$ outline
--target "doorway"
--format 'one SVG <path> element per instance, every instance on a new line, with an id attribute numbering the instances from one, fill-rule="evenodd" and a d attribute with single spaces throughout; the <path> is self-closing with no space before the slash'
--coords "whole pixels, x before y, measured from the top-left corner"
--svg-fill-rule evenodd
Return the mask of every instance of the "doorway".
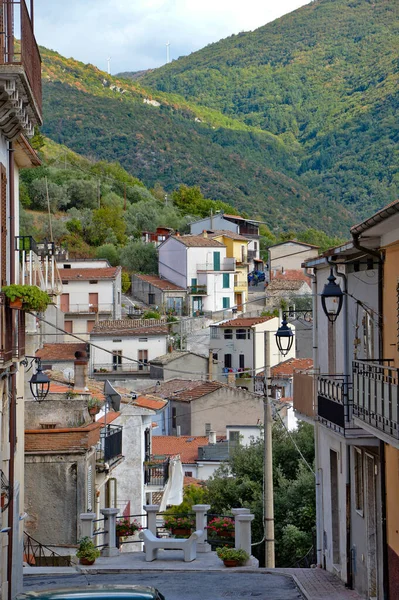
<path id="1" fill-rule="evenodd" d="M 238 312 L 243 310 L 242 299 L 242 293 L 240 292 L 241 293 L 236 293 L 236 301 L 235 303 L 237 307 Z"/>
<path id="2" fill-rule="evenodd" d="M 69 312 L 70 306 L 70 297 L 69 293 L 63 293 L 61 296 L 61 311 L 65 313 Z"/>
<path id="3" fill-rule="evenodd" d="M 366 515 L 367 554 L 368 593 L 370 600 L 377 598 L 377 534 L 376 493 L 376 484 L 375 461 L 373 456 L 365 453 L 365 471 Z"/>
<path id="4" fill-rule="evenodd" d="M 122 350 L 115 350 L 112 355 L 113 363 L 113 370 L 116 371 L 120 370 L 120 367 L 122 363 Z"/>
<path id="5" fill-rule="evenodd" d="M 98 293 L 89 293 L 89 312 L 97 313 L 98 311 Z"/>

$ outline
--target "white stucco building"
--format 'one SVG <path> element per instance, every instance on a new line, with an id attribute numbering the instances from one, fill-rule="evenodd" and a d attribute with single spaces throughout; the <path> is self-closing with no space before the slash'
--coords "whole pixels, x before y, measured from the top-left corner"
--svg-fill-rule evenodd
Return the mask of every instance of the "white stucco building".
<path id="1" fill-rule="evenodd" d="M 281 362 L 283 358 L 277 347 L 275 334 L 279 326 L 279 319 L 275 317 L 256 317 L 250 318 L 240 317 L 235 319 L 224 321 L 211 326 L 210 343 L 210 350 L 213 355 L 213 378 L 223 382 L 230 382 L 231 376 L 235 377 L 235 386 L 246 386 L 250 391 L 254 391 L 254 382 L 256 374 L 264 370 L 266 362 L 271 367 Z M 286 358 L 295 358 L 295 346 L 293 346 Z"/>
<path id="2" fill-rule="evenodd" d="M 90 333 L 90 342 L 95 345 L 91 347 L 90 366 L 91 373 L 98 378 L 109 378 L 108 374 L 112 374 L 111 378 L 131 376 L 149 376 L 150 372 L 149 363 L 152 359 L 166 354 L 168 346 L 168 338 L 169 328 L 165 321 L 153 319 L 127 319 L 125 320 L 110 320 L 98 322 Z"/>
<path id="3" fill-rule="evenodd" d="M 273 278 L 273 272 L 278 271 L 282 272 L 290 270 L 300 270 L 302 264 L 307 260 L 317 257 L 318 253 L 319 247 L 294 240 L 287 240 L 289 241 L 279 243 L 269 247 L 269 268 L 270 278 Z"/>
<path id="4" fill-rule="evenodd" d="M 64 329 L 69 333 L 73 333 L 88 340 L 91 331 L 98 321 L 106 319 L 121 319 L 121 267 L 110 267 L 108 261 L 101 261 L 66 261 L 58 264 L 59 272 L 62 283 L 62 293 L 57 299 L 59 309 L 64 315 Z M 65 335 L 65 342 L 71 342 L 70 336 Z"/>
<path id="5" fill-rule="evenodd" d="M 207 233 L 203 235 L 187 235 L 183 236 L 177 235 L 171 236 L 159 246 L 159 276 L 189 291 L 189 299 L 188 314 L 193 315 L 205 312 L 230 311 L 234 304 L 234 276 L 236 269 L 236 259 L 226 257 L 226 246 L 220 242 L 207 237 Z"/>

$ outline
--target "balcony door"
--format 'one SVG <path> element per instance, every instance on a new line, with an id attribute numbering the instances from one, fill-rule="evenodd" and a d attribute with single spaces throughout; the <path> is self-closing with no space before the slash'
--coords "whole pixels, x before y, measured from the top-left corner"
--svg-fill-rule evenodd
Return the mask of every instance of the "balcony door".
<path id="1" fill-rule="evenodd" d="M 89 312 L 97 313 L 98 311 L 98 293 L 89 293 Z"/>
<path id="2" fill-rule="evenodd" d="M 122 350 L 115 350 L 112 355 L 113 363 L 113 370 L 115 371 L 119 370 L 119 368 L 122 363 Z"/>
<path id="3" fill-rule="evenodd" d="M 69 293 L 63 293 L 61 296 L 61 311 L 65 313 L 69 312 L 70 306 L 70 297 Z"/>
<path id="4" fill-rule="evenodd" d="M 138 353 L 138 359 L 140 363 L 138 368 L 140 371 L 147 370 L 148 358 L 148 350 L 139 350 Z"/>

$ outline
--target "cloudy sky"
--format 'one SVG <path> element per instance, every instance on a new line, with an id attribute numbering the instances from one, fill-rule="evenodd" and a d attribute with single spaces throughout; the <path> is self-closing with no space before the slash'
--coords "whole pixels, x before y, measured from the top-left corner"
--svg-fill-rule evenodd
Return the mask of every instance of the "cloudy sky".
<path id="1" fill-rule="evenodd" d="M 190 53 L 231 34 L 255 29 L 307 3 L 308 0 L 118 0 L 35 0 L 35 27 L 38 44 L 57 51 L 67 57 L 73 57 L 86 63 L 94 64 L 103 70 L 107 70 L 107 57 L 111 56 L 111 72 L 133 71 L 161 66 L 166 60 L 166 43 L 170 41 L 170 58 L 174 59 Z"/>

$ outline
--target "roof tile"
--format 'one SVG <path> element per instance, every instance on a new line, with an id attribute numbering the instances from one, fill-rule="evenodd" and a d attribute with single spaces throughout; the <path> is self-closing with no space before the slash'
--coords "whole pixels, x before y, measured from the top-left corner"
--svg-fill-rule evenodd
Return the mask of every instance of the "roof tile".
<path id="1" fill-rule="evenodd" d="M 209 237 L 204 237 L 200 235 L 190 235 L 178 236 L 174 235 L 170 237 L 180 242 L 188 247 L 226 247 L 222 243 L 215 240 Z"/>
<path id="2" fill-rule="evenodd" d="M 180 287 L 173 283 L 167 280 L 154 275 L 134 274 L 133 277 L 139 279 L 148 283 L 161 290 L 166 291 L 170 290 L 181 291 L 186 291 L 185 288 Z"/>
<path id="3" fill-rule="evenodd" d="M 36 352 L 36 357 L 40 358 L 43 361 L 75 361 L 75 352 L 80 351 L 86 351 L 86 343 L 45 343 L 43 347 Z"/>
<path id="4" fill-rule="evenodd" d="M 272 316 L 268 316 L 264 317 L 257 317 L 249 318 L 251 317 L 245 318 L 247 317 L 238 318 L 234 319 L 218 324 L 219 327 L 252 327 L 259 324 L 266 322 L 276 317 Z"/>
<path id="5" fill-rule="evenodd" d="M 160 455 L 171 456 L 180 455 L 182 463 L 186 464 L 195 463 L 198 458 L 198 448 L 209 444 L 209 440 L 207 436 L 152 436 L 152 449 L 153 455 Z"/>
<path id="6" fill-rule="evenodd" d="M 60 268 L 59 273 L 61 280 L 70 281 L 80 281 L 96 280 L 115 279 L 120 271 L 121 271 L 121 267 L 99 267 L 97 268 L 74 268 L 70 269 Z"/>
<path id="7" fill-rule="evenodd" d="M 107 320 L 99 321 L 93 328 L 91 334 L 94 335 L 106 335 L 133 336 L 145 334 L 148 335 L 164 335 L 168 334 L 169 328 L 165 320 L 149 319 L 122 319 L 120 320 Z"/>

